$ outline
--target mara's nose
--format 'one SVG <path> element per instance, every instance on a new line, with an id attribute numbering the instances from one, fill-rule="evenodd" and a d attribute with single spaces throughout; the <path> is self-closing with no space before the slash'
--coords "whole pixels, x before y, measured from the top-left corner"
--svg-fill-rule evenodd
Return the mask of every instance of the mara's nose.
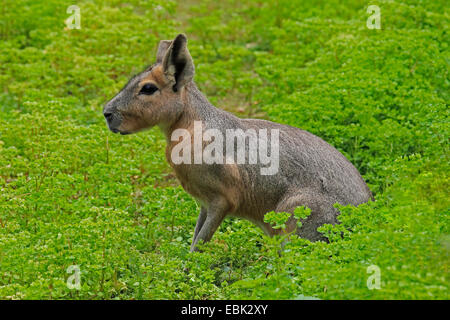
<path id="1" fill-rule="evenodd" d="M 105 118 L 108 122 L 112 119 L 113 113 L 109 112 L 108 113 L 107 111 L 103 113 Z"/>

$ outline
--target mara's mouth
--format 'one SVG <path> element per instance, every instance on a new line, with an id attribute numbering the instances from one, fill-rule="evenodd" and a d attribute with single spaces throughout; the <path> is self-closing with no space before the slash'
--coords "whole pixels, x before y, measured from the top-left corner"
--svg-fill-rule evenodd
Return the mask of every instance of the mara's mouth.
<path id="1" fill-rule="evenodd" d="M 131 132 L 121 131 L 117 129 L 112 129 L 110 130 L 114 133 L 120 133 L 122 135 L 127 135 L 131 134 Z"/>

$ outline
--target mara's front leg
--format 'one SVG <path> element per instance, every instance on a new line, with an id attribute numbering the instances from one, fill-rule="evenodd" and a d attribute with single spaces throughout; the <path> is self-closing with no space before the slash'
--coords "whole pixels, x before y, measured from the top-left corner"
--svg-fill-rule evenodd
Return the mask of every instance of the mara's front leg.
<path id="1" fill-rule="evenodd" d="M 190 250 L 191 252 L 199 250 L 196 246 L 199 241 L 208 242 L 212 237 L 215 232 L 225 217 L 227 213 L 228 205 L 225 199 L 220 198 L 209 204 L 208 208 L 206 209 L 202 207 L 196 226 L 193 239 Z"/>
<path id="2" fill-rule="evenodd" d="M 207 209 L 203 206 L 201 206 L 200 213 L 197 219 L 196 226 L 195 225 L 194 235 L 192 241 L 193 244 L 195 240 L 206 219 L 207 213 Z"/>

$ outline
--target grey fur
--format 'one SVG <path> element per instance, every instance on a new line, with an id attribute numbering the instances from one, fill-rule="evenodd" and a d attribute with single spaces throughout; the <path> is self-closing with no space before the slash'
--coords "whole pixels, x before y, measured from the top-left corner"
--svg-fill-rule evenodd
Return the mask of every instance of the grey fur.
<path id="1" fill-rule="evenodd" d="M 191 250 L 197 250 L 196 244 L 200 241 L 209 241 L 224 218 L 229 215 L 247 219 L 259 226 L 270 236 L 279 232 L 264 222 L 264 214 L 270 211 L 291 212 L 297 207 L 302 205 L 311 208 L 312 214 L 306 219 L 297 234 L 313 241 L 325 239 L 316 229 L 325 223 L 336 224 L 339 212 L 333 207 L 334 203 L 357 205 L 367 202 L 373 196 L 356 168 L 337 150 L 320 138 L 306 131 L 293 127 L 263 120 L 251 119 L 241 119 L 228 112 L 214 107 L 198 89 L 193 81 L 194 65 L 187 49 L 185 36 L 179 36 L 172 42 L 161 42 L 167 49 L 160 46 L 156 67 L 162 65 L 164 78 L 157 83 L 161 88 L 160 97 L 154 97 L 144 101 L 135 94 L 139 91 L 138 84 L 145 79 L 160 79 L 151 75 L 151 69 L 144 71 L 133 80 L 114 98 L 105 107 L 105 113 L 112 114 L 107 123 L 113 132 L 130 133 L 158 124 L 167 137 L 169 152 L 171 134 L 175 128 L 188 128 L 192 126 L 193 121 L 203 121 L 204 130 L 212 128 L 218 129 L 225 134 L 226 129 L 279 129 L 279 171 L 274 175 L 260 175 L 261 164 L 220 165 L 216 164 L 185 164 L 175 165 L 168 159 L 183 187 L 201 203 L 202 208 L 195 230 Z M 290 219 L 287 228 L 289 232 L 296 228 L 296 219 Z M 179 46 L 175 55 L 171 48 L 179 40 Z M 167 53 L 162 57 L 163 50 Z"/>

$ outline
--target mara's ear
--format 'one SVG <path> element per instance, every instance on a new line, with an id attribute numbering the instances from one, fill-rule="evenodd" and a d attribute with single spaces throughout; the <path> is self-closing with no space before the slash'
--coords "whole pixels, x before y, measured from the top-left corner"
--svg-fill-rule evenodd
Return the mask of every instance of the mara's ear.
<path id="1" fill-rule="evenodd" d="M 183 34 L 179 34 L 172 42 L 167 50 L 162 61 L 163 70 L 165 75 L 169 81 L 173 82 L 173 90 L 177 91 L 193 78 L 194 74 L 194 66 L 192 58 L 187 48 L 187 37 Z"/>
<path id="2" fill-rule="evenodd" d="M 158 47 L 156 58 L 156 63 L 162 63 L 164 57 L 168 49 L 172 42 L 172 40 L 161 40 Z"/>

